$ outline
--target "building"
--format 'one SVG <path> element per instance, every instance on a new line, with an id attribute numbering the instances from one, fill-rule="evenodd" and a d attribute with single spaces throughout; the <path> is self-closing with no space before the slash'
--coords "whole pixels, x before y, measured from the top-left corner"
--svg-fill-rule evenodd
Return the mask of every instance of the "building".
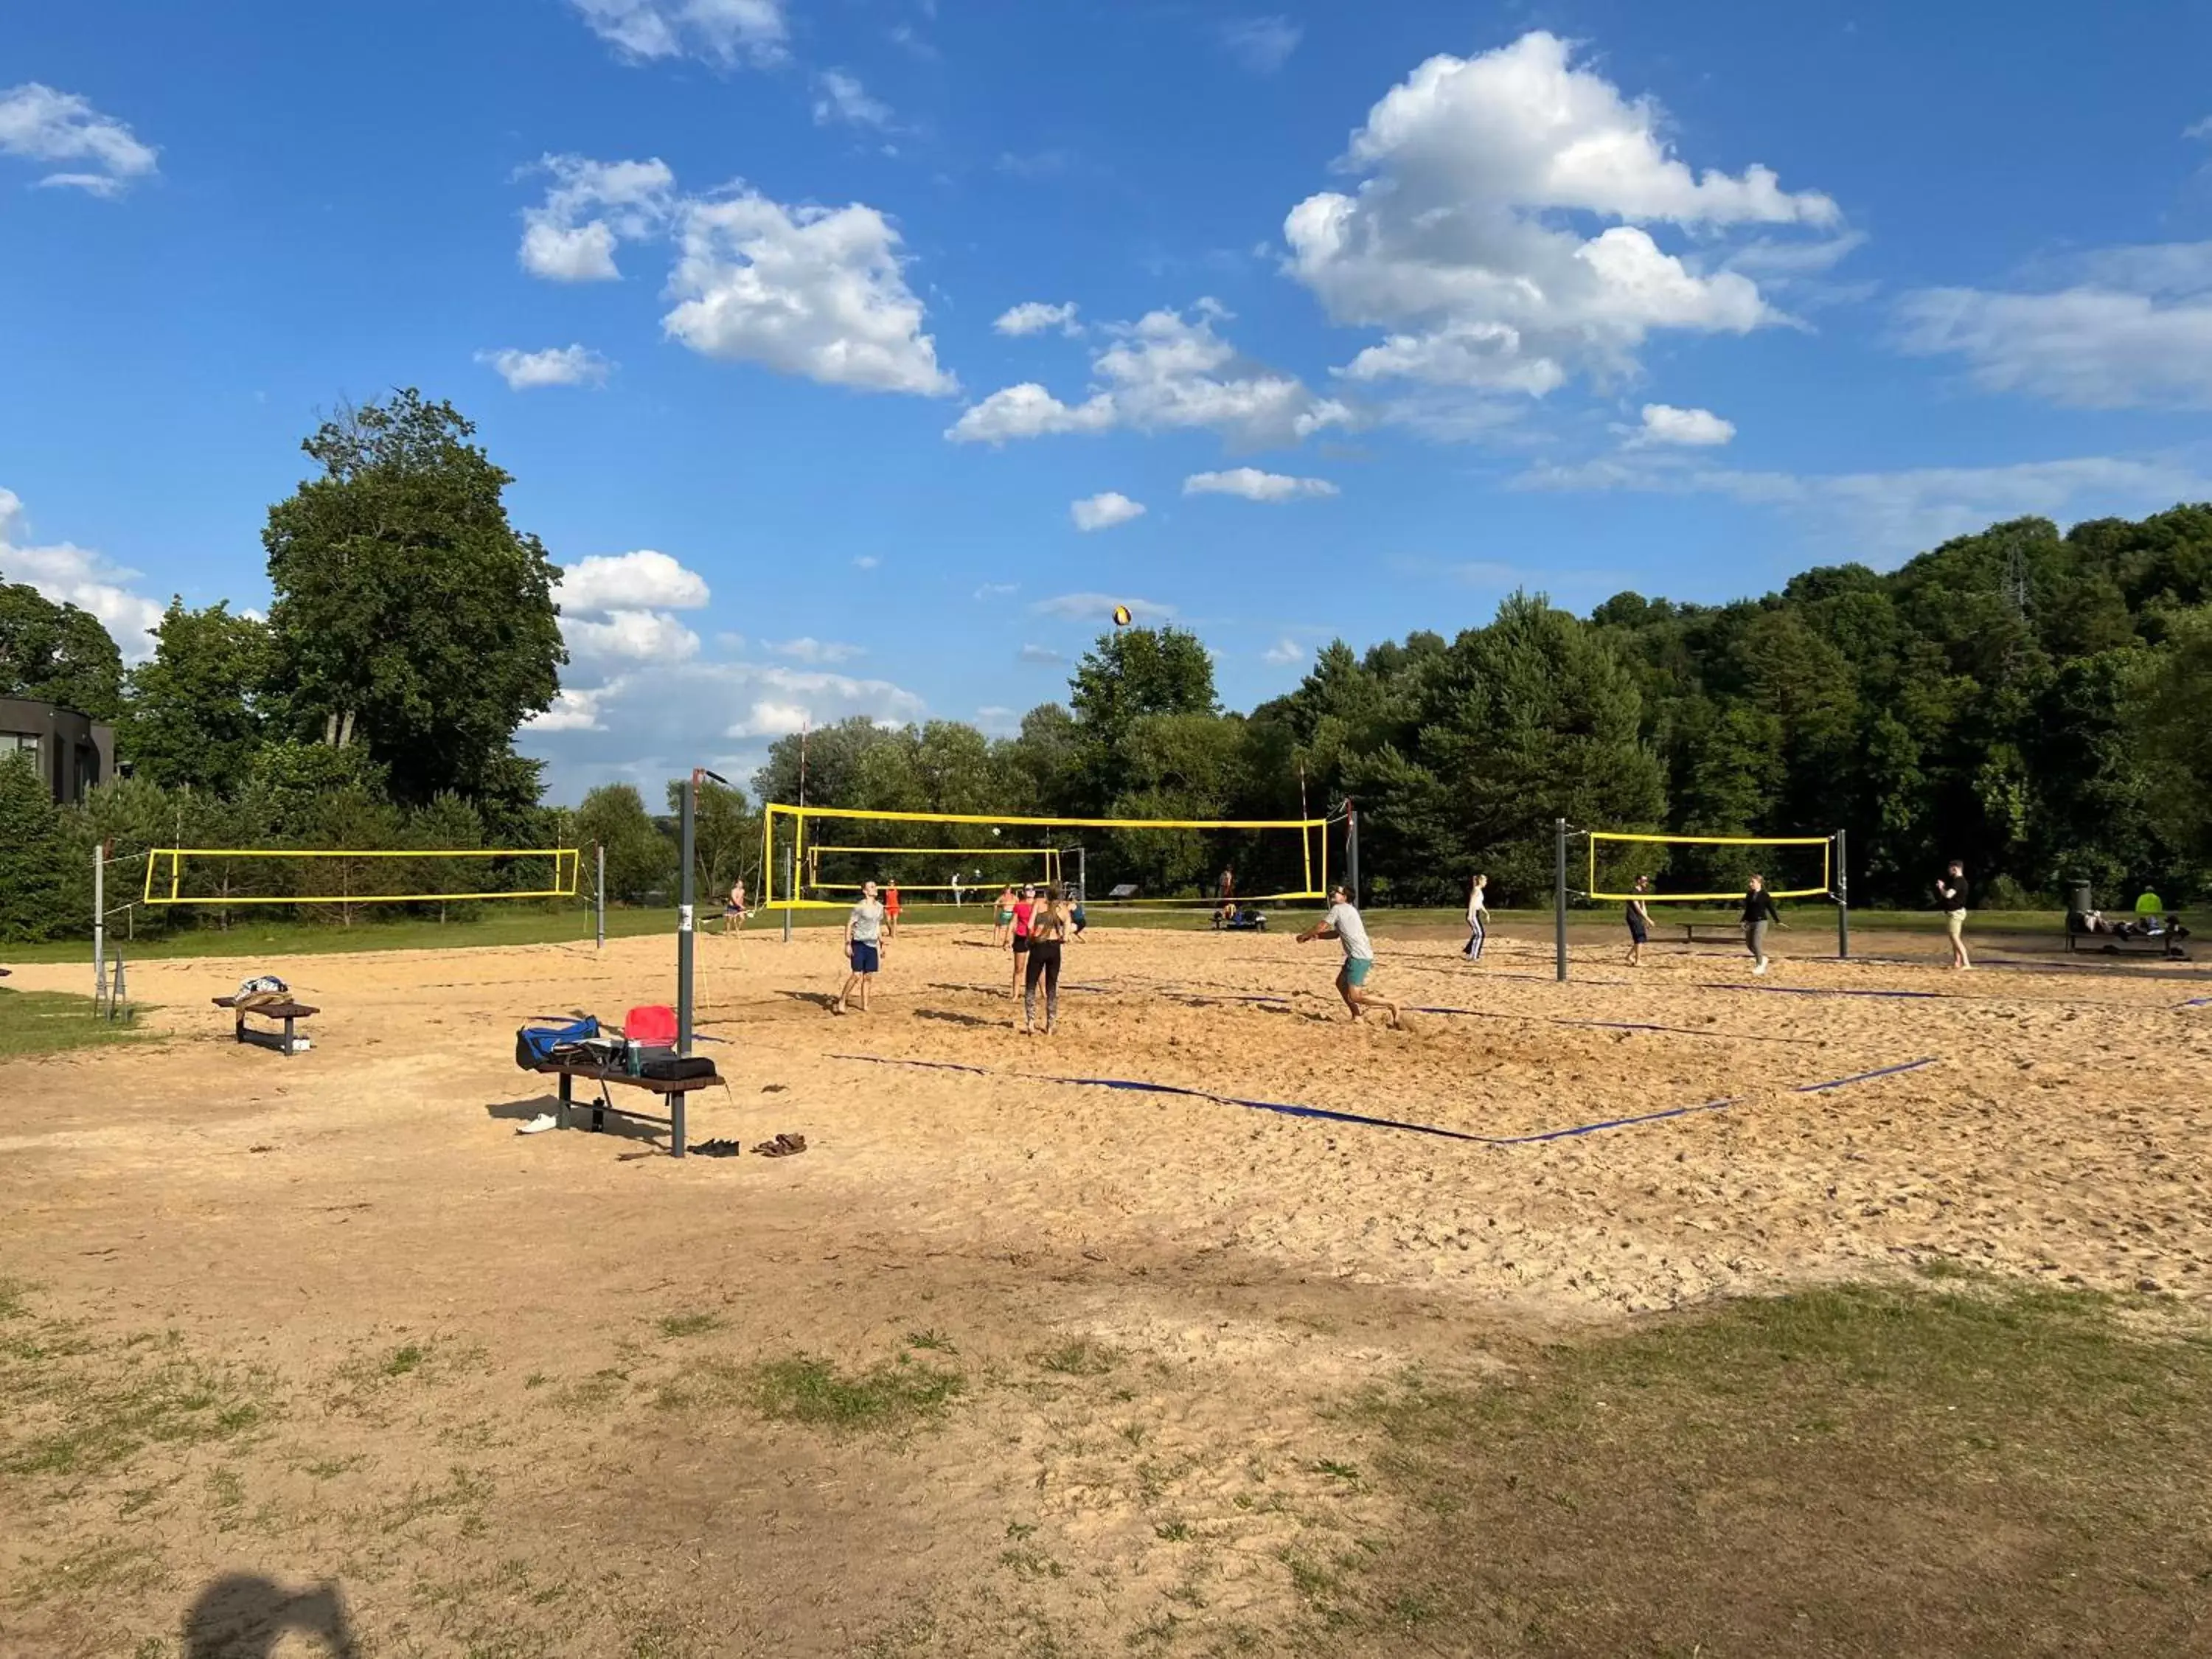
<path id="1" fill-rule="evenodd" d="M 47 781 L 58 805 L 74 804 L 114 774 L 113 728 L 80 712 L 47 702 L 0 697 L 0 760 L 20 751 L 32 752 L 39 775 Z"/>

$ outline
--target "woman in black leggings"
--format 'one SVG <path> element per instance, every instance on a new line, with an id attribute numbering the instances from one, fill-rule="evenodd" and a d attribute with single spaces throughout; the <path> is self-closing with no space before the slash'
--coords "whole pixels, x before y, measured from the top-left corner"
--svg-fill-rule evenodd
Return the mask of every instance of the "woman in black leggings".
<path id="1" fill-rule="evenodd" d="M 1033 1034 L 1036 992 L 1041 978 L 1045 985 L 1045 1034 L 1051 1035 L 1056 1024 L 1057 996 L 1063 947 L 1069 933 L 1070 915 L 1063 893 L 1058 884 L 1048 886 L 1031 917 L 1026 976 L 1023 999 L 1023 1033 Z"/>

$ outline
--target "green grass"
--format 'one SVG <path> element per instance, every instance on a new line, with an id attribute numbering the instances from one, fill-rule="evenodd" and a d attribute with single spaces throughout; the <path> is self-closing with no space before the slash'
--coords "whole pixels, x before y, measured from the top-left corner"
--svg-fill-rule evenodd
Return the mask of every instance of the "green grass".
<path id="1" fill-rule="evenodd" d="M 877 1431 L 912 1428 L 936 1420 L 966 1389 L 962 1373 L 917 1362 L 903 1353 L 863 1370 L 847 1371 L 822 1357 L 802 1354 L 759 1363 L 749 1373 L 752 1405 L 769 1419 L 825 1428 L 839 1432 Z"/>
<path id="2" fill-rule="evenodd" d="M 1380 1438 L 1370 1475 L 1412 1517 L 1389 1549 L 1363 1559 L 1292 1561 L 1294 1585 L 1322 1626 L 1376 1642 L 1397 1633 L 1425 1650 L 1507 1655 L 1880 1653 L 2008 1656 L 2030 1650 L 2161 1653 L 2192 1650 L 2212 1617 L 2212 1546 L 2202 1525 L 2212 1481 L 2212 1343 L 2197 1325 L 2174 1330 L 2170 1307 L 1945 1277 L 1940 1286 L 1826 1288 L 1656 1324 L 1634 1334 L 1536 1351 L 1507 1379 L 1442 1385 L 1414 1374 L 1368 1394 L 1352 1413 Z"/>
<path id="3" fill-rule="evenodd" d="M 1078 1337 L 1031 1358 L 1041 1369 L 1066 1376 L 1102 1376 L 1114 1369 L 1119 1363 L 1121 1356 L 1113 1348 L 1088 1337 Z"/>
<path id="4" fill-rule="evenodd" d="M 95 1015 L 93 999 L 62 993 L 17 991 L 0 987 L 0 1060 L 54 1054 L 78 1048 L 110 1046 L 142 1037 L 145 1033 L 131 1024 L 112 1022 Z"/>

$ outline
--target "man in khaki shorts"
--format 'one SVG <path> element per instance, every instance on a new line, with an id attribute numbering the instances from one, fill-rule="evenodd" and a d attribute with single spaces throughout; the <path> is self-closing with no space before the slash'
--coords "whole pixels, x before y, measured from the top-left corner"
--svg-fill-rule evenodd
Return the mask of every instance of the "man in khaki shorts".
<path id="1" fill-rule="evenodd" d="M 1966 884 L 1961 861 L 1953 860 L 1935 884 L 1936 896 L 1945 919 L 1946 929 L 1952 953 L 1951 969 L 1969 969 L 1972 964 L 1963 941 L 1963 930 L 1967 915 Z"/>

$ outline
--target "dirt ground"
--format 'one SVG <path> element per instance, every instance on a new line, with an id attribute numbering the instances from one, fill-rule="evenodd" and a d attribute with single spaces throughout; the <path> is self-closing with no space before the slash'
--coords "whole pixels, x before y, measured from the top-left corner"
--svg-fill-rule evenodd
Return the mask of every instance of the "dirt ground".
<path id="1" fill-rule="evenodd" d="M 802 1156 L 667 1158 L 655 1132 L 514 1133 L 547 1093 L 512 1064 L 514 1028 L 535 1016 L 672 1000 L 672 941 L 132 965 L 156 1042 L 0 1066 L 0 1334 L 10 1400 L 0 1461 L 0 1654 L 325 1653 L 342 1623 L 360 1655 L 1272 1653 L 1299 1616 L 1297 1562 L 1391 1530 L 1386 1498 L 1340 1474 L 1358 1449 L 1348 1394 L 1407 1372 L 1478 1378 L 1530 1334 L 1602 1328 L 1723 1296 L 1875 1275 L 1935 1255 L 2042 1282 L 2212 1299 L 2212 986 L 2196 970 L 1996 963 L 1968 975 L 1937 969 L 1940 941 L 1863 938 L 1866 962 L 1784 957 L 1765 981 L 1726 949 L 1657 950 L 1638 971 L 1590 944 L 1562 987 L 1539 940 L 1498 939 L 1478 968 L 1443 939 L 1381 938 L 1374 989 L 1419 1007 L 1405 1030 L 1347 1024 L 1330 991 L 1334 945 L 1117 929 L 1072 945 L 1057 1035 L 1019 1036 L 988 929 L 936 927 L 893 945 L 869 1015 L 829 1016 L 841 969 L 833 933 L 699 941 L 699 1028 L 731 1086 L 694 1096 L 693 1141 L 804 1133 Z M 782 1420 L 761 1408 L 760 1370 L 802 1355 L 854 1377 L 942 1379 L 940 1408 L 865 1425 Z M 266 970 L 324 1009 L 299 1056 L 238 1047 L 209 998 Z M 1480 1139 L 1256 1109 L 1251 1101 L 1318 1108 Z M 14 986 L 81 990 L 82 969 L 23 967 Z M 1200 1093 L 1140 1092 L 1054 1079 L 1139 1080 Z"/>

